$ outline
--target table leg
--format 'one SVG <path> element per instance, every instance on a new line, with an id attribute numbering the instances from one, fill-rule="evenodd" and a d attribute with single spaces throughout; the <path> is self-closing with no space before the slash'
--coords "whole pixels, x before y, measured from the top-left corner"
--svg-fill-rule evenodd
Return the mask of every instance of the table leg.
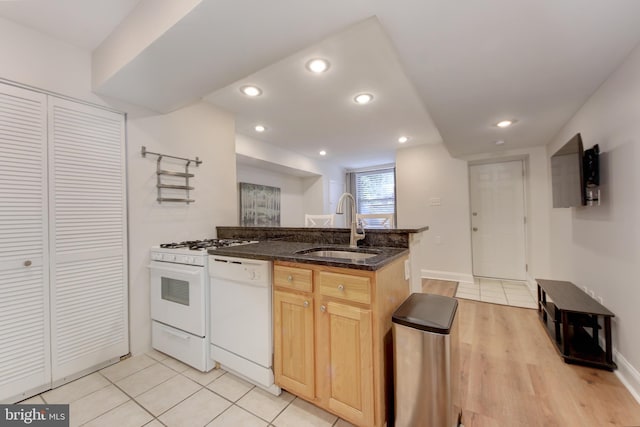
<path id="1" fill-rule="evenodd" d="M 609 365 L 613 363 L 612 352 L 612 348 L 611 325 L 611 316 L 604 316 L 605 338 L 605 343 L 606 347 L 605 352 L 606 361 Z"/>
<path id="2" fill-rule="evenodd" d="M 563 351 L 563 355 L 569 356 L 570 352 L 569 339 L 569 334 L 568 313 L 565 311 L 561 311 L 562 325 L 562 331 Z"/>
<path id="3" fill-rule="evenodd" d="M 559 309 L 558 311 L 558 308 L 554 306 L 554 316 L 555 320 L 554 321 L 556 340 L 559 345 L 561 342 L 560 326 L 561 320 L 561 313 Z M 564 319 L 563 318 L 562 322 L 563 326 L 566 323 Z"/>
<path id="4" fill-rule="evenodd" d="M 538 311 L 540 312 L 542 311 L 541 300 L 541 288 L 539 284 L 537 286 L 537 293 Z"/>

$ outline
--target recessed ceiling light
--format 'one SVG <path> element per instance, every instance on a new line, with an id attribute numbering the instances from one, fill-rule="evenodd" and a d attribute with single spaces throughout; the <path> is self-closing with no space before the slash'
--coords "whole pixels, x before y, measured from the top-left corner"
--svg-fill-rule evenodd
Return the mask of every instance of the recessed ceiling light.
<path id="1" fill-rule="evenodd" d="M 328 153 L 324 150 L 322 150 L 318 153 L 322 156 L 324 156 Z"/>
<path id="2" fill-rule="evenodd" d="M 370 103 L 373 99 L 373 95 L 369 93 L 360 93 L 354 97 L 354 101 L 358 104 L 362 105 Z"/>
<path id="3" fill-rule="evenodd" d="M 504 120 L 499 122 L 495 125 L 501 128 L 506 128 L 510 126 L 515 122 L 511 120 Z"/>
<path id="4" fill-rule="evenodd" d="M 264 132 L 266 129 L 266 127 L 262 125 L 256 125 L 254 128 L 256 132 Z"/>
<path id="5" fill-rule="evenodd" d="M 308 62 L 307 61 L 306 68 L 310 71 L 316 73 L 322 73 L 328 70 L 329 66 L 329 62 L 327 60 L 321 59 L 313 59 Z"/>
<path id="6" fill-rule="evenodd" d="M 241 92 L 248 96 L 253 97 L 258 96 L 262 94 L 262 90 L 259 88 L 255 86 L 251 85 L 245 85 L 240 88 Z"/>
<path id="7" fill-rule="evenodd" d="M 501 145 L 505 143 L 505 141 L 503 140 L 499 140 L 495 141 L 495 144 L 497 145 Z"/>
<path id="8" fill-rule="evenodd" d="M 402 136 L 398 138 L 398 142 L 402 144 L 407 142 L 410 139 L 406 136 Z"/>

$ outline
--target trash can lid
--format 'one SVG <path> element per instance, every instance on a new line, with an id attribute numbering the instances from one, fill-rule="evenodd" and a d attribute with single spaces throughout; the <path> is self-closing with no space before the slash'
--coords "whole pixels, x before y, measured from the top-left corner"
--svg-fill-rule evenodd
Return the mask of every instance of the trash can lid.
<path id="1" fill-rule="evenodd" d="M 432 294 L 412 293 L 396 310 L 391 317 L 393 322 L 401 325 L 429 332 L 443 334 L 449 334 L 451 329 L 456 312 L 458 303 L 456 299 L 439 295 Z"/>

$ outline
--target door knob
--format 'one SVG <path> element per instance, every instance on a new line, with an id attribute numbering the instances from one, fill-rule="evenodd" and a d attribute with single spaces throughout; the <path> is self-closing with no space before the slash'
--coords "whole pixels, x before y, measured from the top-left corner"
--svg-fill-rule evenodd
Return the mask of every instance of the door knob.
<path id="1" fill-rule="evenodd" d="M 326 312 L 326 306 L 324 305 L 323 304 L 320 308 L 321 312 L 324 312 L 322 313 Z"/>
<path id="2" fill-rule="evenodd" d="M 473 230 L 475 232 L 479 231 L 478 230 L 478 228 L 477 227 L 473 227 L 472 231 Z"/>
<path id="3" fill-rule="evenodd" d="M 308 301 L 304 301 L 303 306 L 305 308 L 307 308 L 309 306 L 309 302 Z"/>

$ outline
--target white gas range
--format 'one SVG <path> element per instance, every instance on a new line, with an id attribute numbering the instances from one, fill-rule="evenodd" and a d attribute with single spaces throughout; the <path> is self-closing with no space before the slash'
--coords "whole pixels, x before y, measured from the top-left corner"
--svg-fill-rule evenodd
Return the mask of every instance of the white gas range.
<path id="1" fill-rule="evenodd" d="M 150 282 L 152 333 L 152 347 L 204 372 L 211 370 L 215 364 L 210 356 L 211 329 L 210 322 L 210 300 L 211 292 L 209 283 L 208 260 L 208 249 L 256 243 L 248 240 L 212 239 L 164 244 L 152 247 L 150 254 Z"/>

